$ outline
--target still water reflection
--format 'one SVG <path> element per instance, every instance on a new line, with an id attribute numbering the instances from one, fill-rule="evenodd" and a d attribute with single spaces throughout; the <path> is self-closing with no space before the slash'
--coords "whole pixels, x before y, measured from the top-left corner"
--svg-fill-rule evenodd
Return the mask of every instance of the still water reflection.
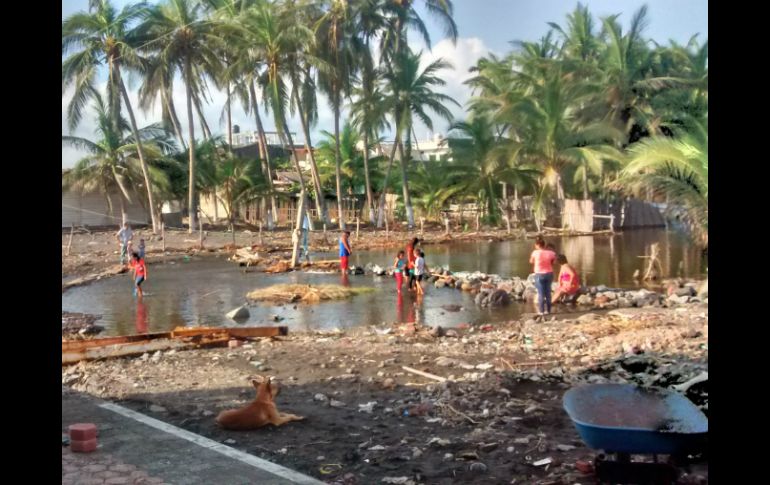
<path id="1" fill-rule="evenodd" d="M 456 290 L 428 288 L 421 303 L 409 291 L 397 298 L 393 278 L 331 274 L 292 273 L 273 275 L 249 273 L 221 256 L 193 258 L 190 262 L 172 262 L 155 265 L 150 279 L 145 285 L 146 296 L 141 302 L 132 296 L 130 276 L 122 275 L 70 290 L 62 295 L 62 310 L 98 314 L 104 316 L 99 323 L 107 327 L 107 334 L 115 335 L 167 330 L 179 326 L 206 325 L 236 325 L 223 315 L 245 302 L 245 294 L 253 289 L 280 283 L 331 283 L 374 287 L 376 291 L 345 300 L 314 305 L 254 306 L 250 308 L 251 315 L 246 325 L 286 325 L 295 330 L 329 329 L 396 321 L 448 326 L 508 320 L 533 309 L 528 305 L 516 303 L 501 309 L 482 309 L 475 306 L 472 296 Z M 630 288 L 638 286 L 633 279 L 634 270 L 643 268 L 645 247 L 654 242 L 660 242 L 663 268 L 666 276 L 682 275 L 696 277 L 704 275 L 706 260 L 681 234 L 659 230 L 638 230 L 614 236 L 591 236 L 550 239 L 578 270 L 584 283 Z M 428 267 L 447 266 L 454 271 L 476 271 L 526 277 L 530 270 L 528 258 L 532 248 L 531 241 L 467 243 L 424 247 Z M 355 240 L 350 264 L 363 265 L 370 262 L 385 266 L 392 263 L 396 250 L 355 251 Z M 448 311 L 444 305 L 460 305 L 464 308 L 458 312 Z M 318 258 L 332 258 L 332 254 L 314 254 Z"/>

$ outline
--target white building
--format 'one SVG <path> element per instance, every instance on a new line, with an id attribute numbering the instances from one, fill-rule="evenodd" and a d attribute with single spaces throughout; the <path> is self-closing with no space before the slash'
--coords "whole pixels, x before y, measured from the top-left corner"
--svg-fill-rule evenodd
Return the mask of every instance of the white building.
<path id="1" fill-rule="evenodd" d="M 234 125 L 233 130 L 233 147 L 238 147 L 250 145 L 259 143 L 258 133 L 256 130 L 252 131 L 247 131 L 241 132 L 239 125 Z M 278 132 L 265 132 L 266 141 L 268 145 L 282 146 L 283 144 L 279 136 Z M 292 139 L 296 142 L 296 132 L 291 132 Z"/>
<path id="2" fill-rule="evenodd" d="M 437 133 L 431 138 L 421 141 L 412 141 L 411 150 L 412 159 L 425 162 L 434 161 L 438 161 L 443 157 L 448 157 L 447 159 L 451 161 L 450 152 L 447 139 L 442 135 Z M 374 148 L 370 154 L 372 156 L 382 156 L 389 157 L 393 147 L 393 141 L 381 143 Z M 400 156 L 397 150 L 395 157 L 396 160 L 400 160 Z M 359 142 L 358 148 L 363 148 L 362 142 Z"/>

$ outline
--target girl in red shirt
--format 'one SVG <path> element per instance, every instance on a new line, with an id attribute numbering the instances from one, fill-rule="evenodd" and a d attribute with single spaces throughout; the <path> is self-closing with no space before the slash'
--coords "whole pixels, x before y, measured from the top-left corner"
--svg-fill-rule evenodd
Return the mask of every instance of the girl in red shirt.
<path id="1" fill-rule="evenodd" d="M 140 258 L 139 253 L 133 252 L 133 258 L 132 265 L 135 285 L 134 290 L 134 294 L 141 298 L 142 298 L 143 294 L 141 287 L 142 282 L 144 282 L 147 278 L 147 272 L 146 265 L 144 259 Z"/>

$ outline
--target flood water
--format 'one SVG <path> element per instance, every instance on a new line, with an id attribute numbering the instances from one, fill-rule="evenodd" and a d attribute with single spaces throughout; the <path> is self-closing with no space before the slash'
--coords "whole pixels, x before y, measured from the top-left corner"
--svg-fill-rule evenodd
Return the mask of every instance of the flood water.
<path id="1" fill-rule="evenodd" d="M 399 321 L 451 327 L 459 324 L 503 321 L 517 318 L 522 312 L 533 312 L 532 304 L 516 303 L 501 309 L 476 308 L 472 295 L 451 289 L 438 289 L 426 284 L 426 295 L 419 305 L 408 291 L 397 299 L 394 278 L 365 275 L 350 275 L 345 282 L 340 274 L 321 274 L 297 272 L 273 275 L 245 271 L 236 264 L 227 261 L 225 256 L 200 256 L 185 260 L 149 265 L 149 280 L 143 285 L 147 296 L 141 302 L 133 297 L 131 276 L 120 275 L 69 290 L 62 295 L 62 310 L 103 315 L 98 324 L 106 326 L 106 336 L 169 330 L 177 326 L 207 326 L 238 325 L 224 317 L 226 313 L 245 302 L 245 294 L 256 288 L 282 283 L 332 283 L 374 287 L 375 291 L 344 300 L 313 305 L 294 305 L 276 306 L 261 304 L 250 306 L 251 317 L 243 325 L 287 325 L 292 330 L 343 329 L 355 326 Z M 706 261 L 699 250 L 689 243 L 682 234 L 660 230 L 636 230 L 613 236 L 588 236 L 550 239 L 577 269 L 583 282 L 592 285 L 604 284 L 610 287 L 634 288 L 633 271 L 643 268 L 645 246 L 659 241 L 665 276 L 701 277 L 705 274 Z M 428 267 L 446 266 L 453 271 L 479 271 L 501 275 L 526 277 L 532 270 L 527 260 L 532 249 L 532 240 L 467 243 L 424 247 Z M 394 249 L 356 252 L 354 239 L 351 263 L 362 266 L 370 262 L 384 266 L 392 264 L 395 253 Z M 444 305 L 462 305 L 462 310 L 454 312 L 443 309 Z M 319 253 L 310 255 L 319 259 L 334 258 L 333 254 Z"/>

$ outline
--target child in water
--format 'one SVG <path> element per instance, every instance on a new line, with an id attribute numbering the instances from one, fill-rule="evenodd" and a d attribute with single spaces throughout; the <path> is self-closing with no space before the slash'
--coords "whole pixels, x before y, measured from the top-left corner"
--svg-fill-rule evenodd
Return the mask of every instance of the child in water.
<path id="1" fill-rule="evenodd" d="M 145 258 L 145 241 L 144 239 L 140 239 L 138 249 L 139 256 L 143 261 Z"/>
<path id="2" fill-rule="evenodd" d="M 133 255 L 132 267 L 133 269 L 135 286 L 134 287 L 134 295 L 139 295 L 137 296 L 142 299 L 143 293 L 141 285 L 147 278 L 147 271 L 145 261 L 140 257 L 138 253 L 134 252 Z"/>
<path id="3" fill-rule="evenodd" d="M 403 283 L 404 272 L 406 266 L 405 251 L 401 250 L 398 253 L 393 265 L 394 271 L 394 275 L 396 279 L 397 290 L 398 294 L 401 294 L 401 290 Z"/>
<path id="4" fill-rule="evenodd" d="M 559 286 L 554 295 L 551 302 L 555 303 L 564 297 L 576 295 L 580 289 L 580 281 L 579 276 L 574 267 L 568 263 L 566 256 L 563 254 L 557 255 L 557 263 L 560 264 L 560 271 L 558 279 Z"/>
<path id="5" fill-rule="evenodd" d="M 414 273 L 416 281 L 416 291 L 418 296 L 422 296 L 424 293 L 421 283 L 426 270 L 424 255 L 424 252 L 420 250 L 417 250 L 416 253 L 418 255 L 415 261 Z"/>

